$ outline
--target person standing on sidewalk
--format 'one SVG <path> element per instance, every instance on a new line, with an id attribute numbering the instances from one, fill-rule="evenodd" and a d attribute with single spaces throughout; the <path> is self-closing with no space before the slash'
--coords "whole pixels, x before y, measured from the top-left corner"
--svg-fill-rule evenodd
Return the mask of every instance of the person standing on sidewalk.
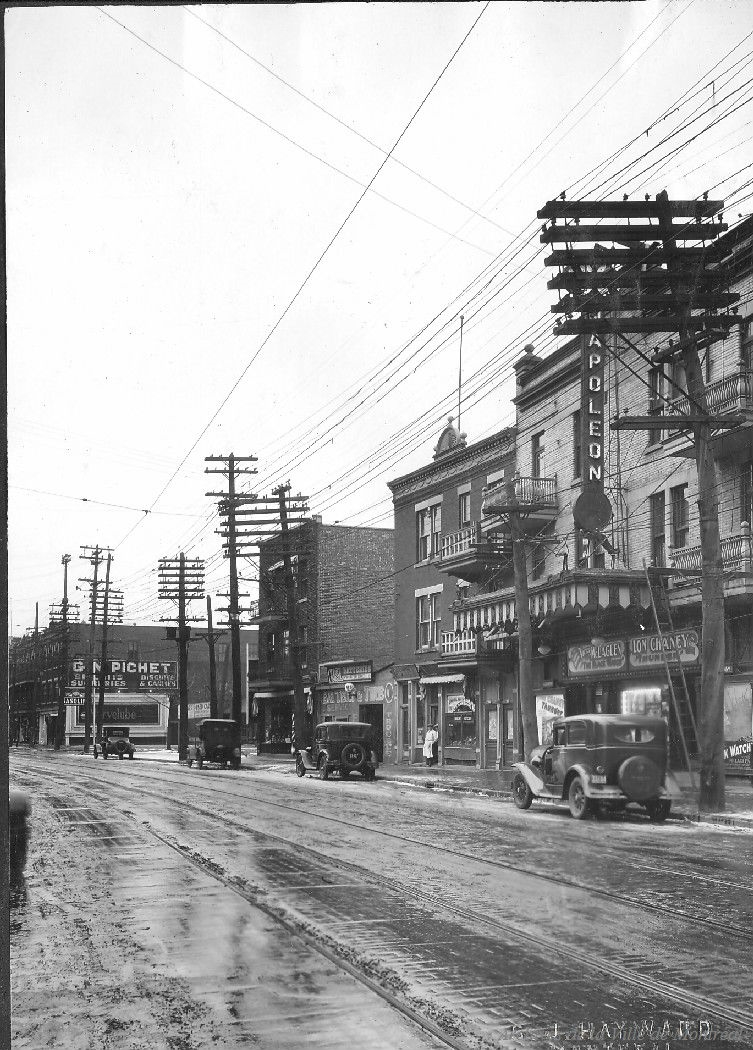
<path id="1" fill-rule="evenodd" d="M 423 754 L 425 758 L 427 767 L 431 767 L 436 761 L 435 752 L 435 746 L 438 750 L 438 733 L 435 726 L 430 726 L 425 734 L 423 746 Z"/>

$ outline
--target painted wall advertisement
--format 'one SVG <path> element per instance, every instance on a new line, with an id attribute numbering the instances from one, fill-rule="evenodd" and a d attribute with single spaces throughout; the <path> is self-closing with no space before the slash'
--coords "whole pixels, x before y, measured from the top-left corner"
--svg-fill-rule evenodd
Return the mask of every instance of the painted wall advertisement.
<path id="1" fill-rule="evenodd" d="M 373 678 L 373 672 L 372 661 L 350 661 L 328 664 L 320 664 L 318 678 L 320 684 L 337 684 L 349 682 L 371 682 Z"/>
<path id="2" fill-rule="evenodd" d="M 107 691 L 123 690 L 133 692 L 143 690 L 147 691 L 155 689 L 177 689 L 177 665 L 176 661 L 160 662 L 117 660 L 113 659 L 105 662 L 105 687 Z M 73 659 L 68 686 L 74 690 L 85 688 L 86 662 L 82 659 Z M 93 685 L 95 692 L 99 685 L 101 662 L 95 659 Z"/>
<path id="3" fill-rule="evenodd" d="M 595 644 L 589 643 L 568 647 L 568 669 L 571 677 L 582 677 L 592 675 L 614 674 L 625 671 L 661 670 L 667 664 L 671 667 L 681 665 L 688 668 L 700 665 L 700 641 L 699 632 L 695 630 L 680 630 L 662 634 L 643 634 L 626 639 L 611 639 Z"/>

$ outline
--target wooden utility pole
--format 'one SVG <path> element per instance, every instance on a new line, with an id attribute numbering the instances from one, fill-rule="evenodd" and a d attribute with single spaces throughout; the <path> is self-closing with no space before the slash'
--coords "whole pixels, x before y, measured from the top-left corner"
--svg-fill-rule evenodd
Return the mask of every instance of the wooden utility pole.
<path id="1" fill-rule="evenodd" d="M 291 667 L 294 692 L 294 698 L 291 741 L 291 751 L 297 748 L 297 739 L 304 740 L 308 719 L 301 672 L 300 649 L 300 636 L 298 618 L 298 609 L 290 550 L 287 505 L 287 496 L 291 486 L 286 485 L 274 490 L 279 500 L 279 510 L 281 530 L 282 551 L 285 581 Z"/>
<path id="2" fill-rule="evenodd" d="M 67 712 L 66 702 L 66 690 L 69 672 L 69 637 L 68 614 L 68 566 L 72 557 L 65 553 L 62 557 L 62 564 L 64 568 L 64 580 L 63 597 L 61 609 L 62 635 L 62 665 L 60 690 L 58 700 L 58 710 L 56 723 L 55 750 L 59 750 L 65 740 L 65 724 Z"/>
<path id="3" fill-rule="evenodd" d="M 206 639 L 209 651 L 209 673 L 210 695 L 210 718 L 218 718 L 218 713 L 217 678 L 216 671 L 215 638 L 213 628 L 211 595 L 207 595 L 206 599 L 207 609 L 207 623 L 208 625 Z"/>
<path id="4" fill-rule="evenodd" d="M 102 634 L 100 668 L 97 711 L 95 723 L 96 738 L 102 741 L 107 663 L 108 625 L 108 611 L 110 587 L 110 574 L 112 558 L 112 553 L 108 551 L 106 568 L 102 626 Z"/>
<path id="5" fill-rule="evenodd" d="M 31 743 L 38 744 L 39 740 L 39 716 L 38 712 L 39 704 L 40 682 L 39 637 L 38 622 L 39 618 L 37 601 L 35 604 L 35 622 L 33 638 L 33 675 L 32 698 L 32 722 Z"/>
<path id="6" fill-rule="evenodd" d="M 92 706 L 95 636 L 96 622 L 98 579 L 98 570 L 101 559 L 102 550 L 98 545 L 93 548 L 88 546 L 81 546 L 83 554 L 79 556 L 93 565 L 93 578 L 82 582 L 88 582 L 91 588 L 90 601 L 90 623 L 88 651 L 85 674 L 84 711 L 84 753 L 88 753 L 91 745 L 93 711 Z"/>
<path id="7" fill-rule="evenodd" d="M 519 703 L 522 723 L 525 761 L 529 761 L 532 749 L 538 745 L 538 727 L 532 683 L 532 638 L 525 541 L 521 527 L 519 510 L 514 508 L 518 502 L 514 479 L 505 484 L 509 511 L 509 522 L 512 540 L 516 617 L 518 625 Z"/>
<path id="8" fill-rule="evenodd" d="M 177 602 L 177 626 L 176 637 L 178 649 L 179 728 L 178 739 L 179 761 L 186 761 L 188 748 L 188 648 L 190 633 L 186 611 L 188 601 L 204 597 L 204 562 L 200 559 L 188 559 L 182 551 L 177 558 L 161 558 L 158 566 L 159 598 Z M 174 617 L 164 619 L 175 621 Z M 197 617 L 190 617 L 195 621 Z"/>
<path id="9" fill-rule="evenodd" d="M 693 435 L 698 481 L 698 499 L 702 565 L 702 658 L 699 739 L 701 765 L 700 810 L 712 811 L 724 808 L 723 729 L 724 605 L 716 471 L 710 439 L 712 430 L 739 426 L 743 418 L 733 414 L 710 416 L 698 351 L 727 336 L 742 317 L 731 310 L 740 296 L 727 290 L 728 280 L 713 244 L 728 227 L 722 220 L 724 201 L 671 201 L 664 191 L 653 201 L 549 201 L 537 216 L 552 222 L 543 228 L 541 242 L 565 244 L 544 261 L 561 269 L 548 286 L 567 292 L 551 310 L 567 318 L 555 327 L 555 335 L 591 335 L 608 351 L 607 336 L 614 334 L 640 354 L 624 333 L 677 335 L 680 340 L 644 359 L 661 374 L 664 362 L 678 359 L 685 368 L 688 408 L 685 413 L 624 417 L 612 421 L 611 429 L 684 431 Z M 576 247 L 589 241 L 594 247 Z"/>
<path id="10" fill-rule="evenodd" d="M 231 717 L 240 724 L 242 717 L 242 692 L 240 634 L 241 610 L 239 604 L 237 561 L 236 513 L 238 500 L 235 487 L 236 476 L 240 474 L 256 474 L 256 468 L 238 467 L 239 463 L 256 462 L 257 458 L 253 456 L 239 457 L 232 454 L 228 456 L 205 456 L 206 462 L 219 462 L 227 465 L 219 468 L 205 468 L 205 473 L 221 473 L 228 477 L 228 493 L 207 493 L 207 495 L 222 497 L 220 507 L 227 519 L 225 533 L 227 540 L 225 551 L 229 562 L 230 572 L 228 618 L 230 631 L 232 678 L 232 700 Z"/>

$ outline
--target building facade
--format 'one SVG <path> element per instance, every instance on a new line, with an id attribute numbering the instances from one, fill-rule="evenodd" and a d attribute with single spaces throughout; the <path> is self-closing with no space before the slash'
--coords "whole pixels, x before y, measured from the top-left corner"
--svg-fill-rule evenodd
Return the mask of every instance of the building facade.
<path id="1" fill-rule="evenodd" d="M 646 359 L 655 348 L 643 345 L 628 347 L 612 336 L 605 362 L 604 489 L 612 507 L 612 519 L 599 535 L 581 533 L 573 523 L 573 506 L 583 488 L 585 456 L 580 429 L 582 365 L 580 341 L 572 339 L 541 360 L 529 346 L 516 365 L 517 468 L 513 501 L 505 484 L 488 485 L 483 496 L 484 533 L 509 538 L 512 513 L 517 511 L 525 541 L 533 639 L 533 684 L 541 740 L 553 716 L 589 712 L 668 712 L 674 763 L 682 761 L 684 740 L 692 754 L 696 747 L 695 726 L 702 707 L 699 691 L 702 618 L 700 582 L 701 563 L 696 471 L 691 438 L 676 429 L 662 429 L 660 417 L 688 411 L 682 368 L 670 362 L 662 368 L 647 368 Z M 719 498 L 725 604 L 725 727 L 730 761 L 750 762 L 750 748 L 731 747 L 753 739 L 753 569 L 751 543 L 753 508 L 753 335 L 751 318 L 753 223 L 749 219 L 720 241 L 721 253 L 729 262 L 744 321 L 727 340 L 713 343 L 702 355 L 710 414 L 739 416 L 737 425 L 717 431 L 713 441 Z M 485 630 L 491 626 L 516 624 L 514 587 L 508 582 L 494 590 L 461 597 L 452 607 L 455 630 Z M 657 416 L 657 429 L 627 431 L 609 428 L 608 421 L 624 413 Z"/>
<path id="2" fill-rule="evenodd" d="M 10 729 L 12 742 L 54 745 L 61 689 L 66 692 L 64 744 L 71 746 L 84 744 L 84 694 L 90 632 L 88 623 L 68 624 L 68 667 L 64 668 L 65 647 L 62 624 L 54 623 L 34 636 L 33 632 L 13 640 L 10 650 Z M 104 724 L 129 725 L 131 738 L 143 744 L 177 744 L 178 724 L 177 646 L 174 640 L 168 640 L 165 626 L 137 626 L 120 624 L 108 626 L 107 662 L 105 668 Z M 201 629 L 194 628 L 189 646 L 188 669 L 189 718 L 208 717 L 210 692 L 209 649 Z M 219 717 L 230 717 L 232 682 L 229 635 L 217 630 L 215 646 Z M 257 630 L 241 630 L 242 662 L 246 663 L 246 678 L 255 671 L 257 659 Z M 101 658 L 101 627 L 95 633 L 93 695 L 96 710 Z M 250 708 L 248 689 L 244 686 L 244 722 L 248 725 Z"/>
<path id="3" fill-rule="evenodd" d="M 397 759 L 403 763 L 423 762 L 423 740 L 428 726 L 439 726 L 439 763 L 495 768 L 509 760 L 508 752 L 515 735 L 517 690 L 514 655 L 508 637 L 462 625 L 452 612 L 459 601 L 471 601 L 508 581 L 512 572 L 509 543 L 485 532 L 482 522 L 483 489 L 511 477 L 514 469 L 514 430 L 504 430 L 470 446 L 449 420 L 439 437 L 431 463 L 389 482 L 394 504 L 395 538 L 395 679 L 398 700 Z"/>
<path id="4" fill-rule="evenodd" d="M 393 680 L 389 670 L 393 661 L 393 530 L 324 524 L 316 515 L 289 531 L 288 544 L 294 580 L 294 597 L 298 626 L 300 671 L 307 702 L 308 721 L 303 736 L 318 722 L 339 718 L 372 722 L 377 734 L 382 759 L 394 751 L 395 704 Z M 260 546 L 258 615 L 254 621 L 259 627 L 259 665 L 250 685 L 255 738 L 260 752 L 285 753 L 291 748 L 294 686 L 282 536 L 275 536 Z"/>

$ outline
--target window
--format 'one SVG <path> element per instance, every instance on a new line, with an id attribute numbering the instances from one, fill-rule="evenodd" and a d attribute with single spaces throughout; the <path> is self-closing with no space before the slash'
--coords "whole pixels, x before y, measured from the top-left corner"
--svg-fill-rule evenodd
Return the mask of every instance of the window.
<path id="1" fill-rule="evenodd" d="M 441 615 L 440 602 L 441 590 L 433 593 L 416 596 L 416 650 L 422 650 L 438 648 L 440 639 Z"/>
<path id="2" fill-rule="evenodd" d="M 531 473 L 532 477 L 537 478 L 542 476 L 543 449 L 542 440 L 544 432 L 542 431 L 532 436 L 531 443 Z"/>
<path id="3" fill-rule="evenodd" d="M 439 553 L 441 548 L 441 502 L 418 511 L 416 520 L 417 542 L 417 562 L 425 561 L 434 555 Z"/>
<path id="4" fill-rule="evenodd" d="M 651 369 L 649 372 L 649 394 L 648 415 L 653 416 L 661 416 L 663 413 L 663 375 L 658 369 Z M 648 444 L 654 444 L 661 442 L 663 436 L 661 428 L 649 430 L 648 435 Z"/>
<path id="5" fill-rule="evenodd" d="M 672 360 L 669 377 L 670 383 L 670 388 L 668 396 L 672 400 L 683 397 L 687 389 L 687 384 L 684 365 L 681 361 L 676 358 Z"/>
<path id="6" fill-rule="evenodd" d="M 657 567 L 664 567 L 666 563 L 665 552 L 665 493 L 662 491 L 649 495 L 650 524 L 651 564 Z"/>
<path id="7" fill-rule="evenodd" d="M 672 542 L 672 548 L 684 548 L 687 544 L 689 529 L 689 518 L 688 503 L 686 495 L 688 485 L 685 484 L 671 488 Z"/>
<path id="8" fill-rule="evenodd" d="M 458 519 L 459 529 L 471 525 L 470 504 L 470 492 L 465 492 L 458 495 Z"/>
<path id="9" fill-rule="evenodd" d="M 579 409 L 578 411 L 574 412 L 572 417 L 573 423 L 573 477 L 578 479 L 581 475 L 582 446 L 581 423 L 581 413 Z"/>
<path id="10" fill-rule="evenodd" d="M 605 556 L 604 551 L 600 544 L 593 541 L 590 536 L 584 533 L 580 530 L 576 530 L 576 567 L 599 568 L 605 568 Z"/>
<path id="11" fill-rule="evenodd" d="M 753 460 L 742 465 L 740 480 L 740 520 L 753 525 Z"/>
<path id="12" fill-rule="evenodd" d="M 586 743 L 586 727 L 585 723 L 576 723 L 568 724 L 568 744 L 573 745 L 582 745 Z"/>
<path id="13" fill-rule="evenodd" d="M 562 746 L 565 744 L 566 736 L 566 725 L 555 726 L 553 733 L 553 744 L 556 746 Z"/>

